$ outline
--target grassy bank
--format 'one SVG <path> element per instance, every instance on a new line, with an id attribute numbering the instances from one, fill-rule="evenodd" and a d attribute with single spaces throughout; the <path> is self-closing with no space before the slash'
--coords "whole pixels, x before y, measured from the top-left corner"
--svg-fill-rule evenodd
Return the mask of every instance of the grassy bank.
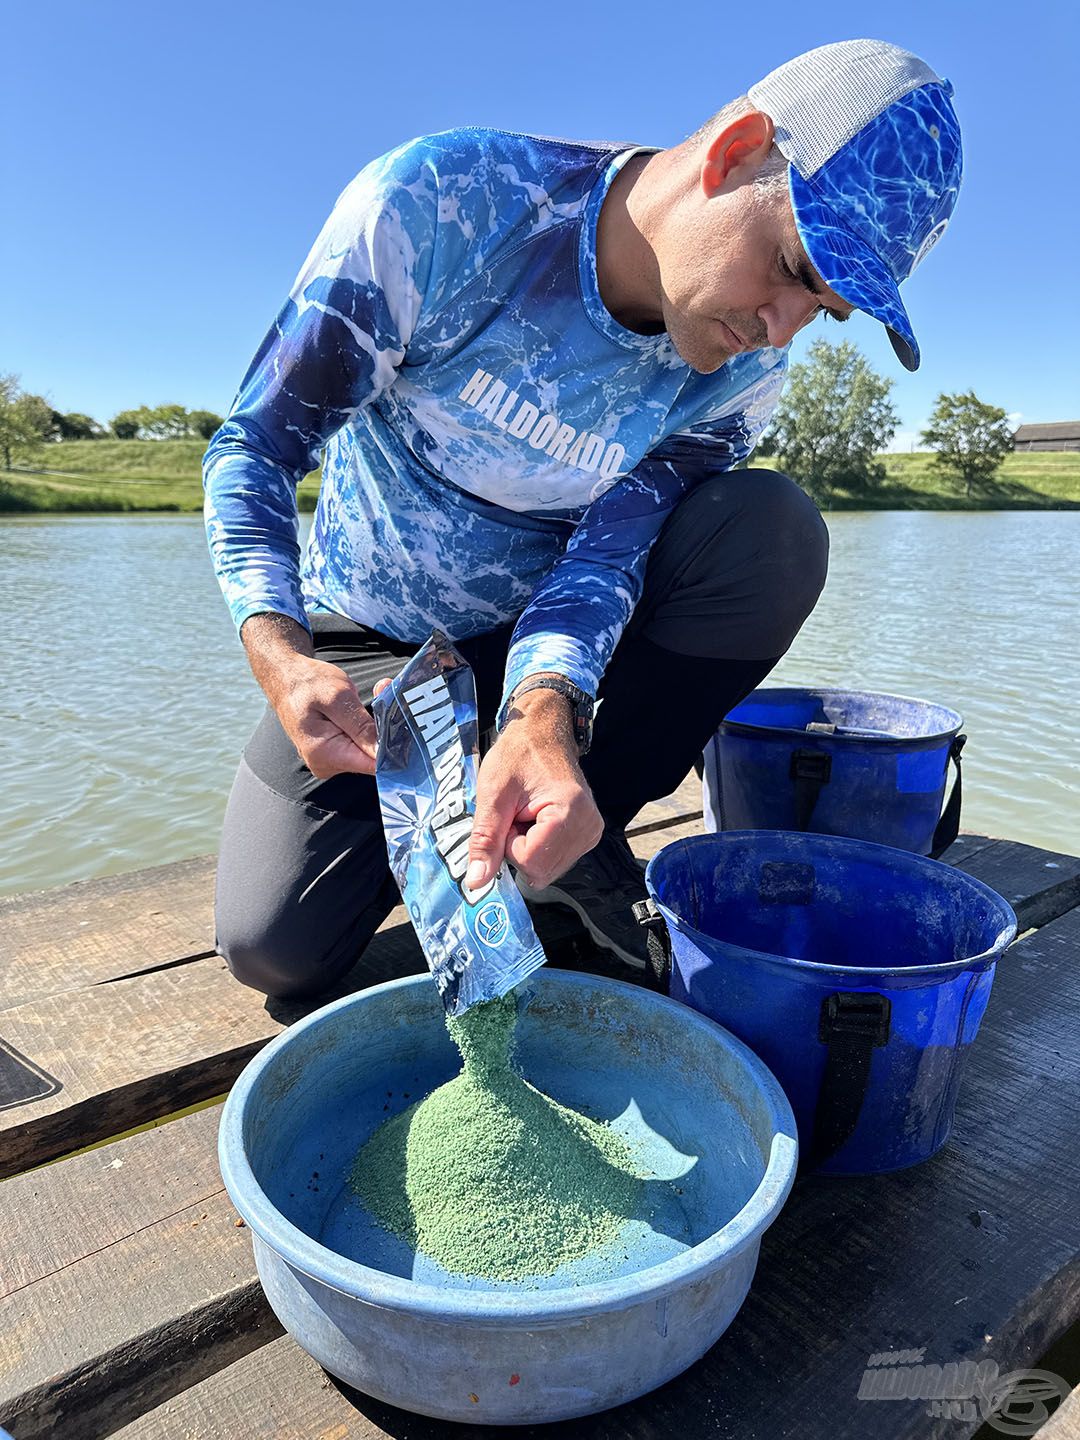
<path id="1" fill-rule="evenodd" d="M 905 453 L 881 456 L 886 470 L 885 479 L 866 490 L 850 491 L 838 490 L 826 503 L 829 509 L 940 509 L 944 510 L 1059 509 L 1080 509 L 1080 453 L 1021 452 L 1007 457 L 991 485 L 967 498 L 962 481 L 946 481 L 932 471 L 932 452 Z"/>
<path id="2" fill-rule="evenodd" d="M 203 503 L 201 463 L 207 442 L 199 439 L 149 441 L 68 441 L 42 447 L 31 466 L 0 473 L 0 512 L 106 512 L 149 511 L 200 512 Z M 302 483 L 299 493 L 301 510 L 314 510 L 318 494 L 319 475 L 316 471 Z"/>
<path id="3" fill-rule="evenodd" d="M 0 474 L 0 513 L 37 512 L 200 511 L 202 503 L 200 464 L 205 445 L 202 440 L 120 441 L 67 441 L 43 447 L 34 466 Z M 838 491 L 826 502 L 831 509 L 978 509 L 1080 508 L 1080 453 L 1027 453 L 1008 456 L 992 486 L 968 499 L 961 483 L 942 480 L 932 472 L 930 453 L 885 455 L 886 479 L 866 491 Z M 300 486 L 300 508 L 313 511 L 318 493 L 319 475 L 316 471 Z"/>

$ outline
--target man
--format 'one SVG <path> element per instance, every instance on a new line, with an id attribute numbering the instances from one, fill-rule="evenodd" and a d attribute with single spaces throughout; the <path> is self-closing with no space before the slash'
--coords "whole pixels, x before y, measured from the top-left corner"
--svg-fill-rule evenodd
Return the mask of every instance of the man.
<path id="1" fill-rule="evenodd" d="M 784 475 L 734 469 L 751 451 L 777 402 L 791 338 L 822 312 L 843 322 L 856 307 L 883 321 L 902 364 L 914 370 L 920 354 L 896 288 L 943 232 L 960 186 L 960 136 L 947 85 L 916 57 L 878 41 L 828 45 L 783 65 L 682 144 L 666 151 L 467 129 L 416 139 L 370 165 L 344 190 L 206 455 L 207 526 L 215 566 L 268 709 L 245 751 L 227 809 L 217 880 L 218 946 L 239 979 L 273 995 L 319 994 L 347 970 L 398 898 L 387 864 L 373 772 L 376 735 L 365 701 L 437 627 L 449 634 L 476 672 L 481 727 L 497 722 L 498 737 L 481 763 L 468 884 L 478 887 L 508 858 L 528 899 L 572 905 L 599 943 L 636 965 L 646 953 L 629 911 L 644 885 L 623 833 L 636 811 L 680 782 L 725 713 L 761 681 L 790 645 L 824 585 L 828 538 L 817 510 Z M 311 540 L 301 568 L 294 489 L 325 448 L 324 477 Z"/>

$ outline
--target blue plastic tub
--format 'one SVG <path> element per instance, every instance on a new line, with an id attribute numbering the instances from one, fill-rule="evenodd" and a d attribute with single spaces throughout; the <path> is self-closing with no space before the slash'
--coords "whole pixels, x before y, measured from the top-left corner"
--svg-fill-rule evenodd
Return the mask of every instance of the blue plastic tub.
<path id="1" fill-rule="evenodd" d="M 966 737 L 959 733 L 963 717 L 949 708 L 909 697 L 825 689 L 767 688 L 755 691 L 727 715 L 704 754 L 704 810 L 707 830 L 763 829 L 805 831 L 851 837 L 927 855 L 939 855 L 957 835 L 961 805 L 960 754 Z M 944 814 L 943 800 L 950 757 L 956 765 L 956 780 Z"/>
<path id="2" fill-rule="evenodd" d="M 229 1196 L 252 1231 L 257 1268 L 268 1300 L 288 1332 L 332 1374 L 383 1401 L 441 1419 L 521 1425 L 584 1415 L 630 1400 L 678 1374 L 710 1348 L 738 1311 L 753 1278 L 762 1234 L 776 1217 L 793 1183 L 798 1154 L 793 1115 L 778 1083 L 747 1047 L 709 1020 L 665 997 L 600 977 L 542 969 L 519 988 L 518 1055 L 524 1076 L 558 1101 L 616 1124 L 660 1179 L 676 1179 L 681 1195 L 668 1185 L 659 1223 L 628 1222 L 615 1248 L 526 1286 L 452 1275 L 378 1228 L 343 1182 L 357 1150 L 382 1122 L 458 1072 L 461 1060 L 445 1030 L 440 1000 L 427 974 L 385 984 L 330 1004 L 284 1032 L 246 1067 L 225 1103 L 219 1138 L 220 1165 Z"/>
<path id="3" fill-rule="evenodd" d="M 671 995 L 717 1020 L 747 1043 L 779 1078 L 795 1112 L 804 1167 L 839 1174 L 873 1173 L 907 1167 L 931 1157 L 949 1137 L 963 1064 L 988 1000 L 997 959 L 1016 935 L 1016 917 L 1007 902 L 987 886 L 950 866 L 888 847 L 840 838 L 749 830 L 681 839 L 661 850 L 648 865 L 645 884 L 669 932 Z"/>

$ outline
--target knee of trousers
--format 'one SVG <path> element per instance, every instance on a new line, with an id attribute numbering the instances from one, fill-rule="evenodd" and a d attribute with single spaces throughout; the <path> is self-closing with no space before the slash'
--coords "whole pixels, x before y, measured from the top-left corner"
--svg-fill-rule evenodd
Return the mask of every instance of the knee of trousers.
<path id="1" fill-rule="evenodd" d="M 797 483 L 780 471 L 763 470 L 738 473 L 752 478 L 753 484 L 747 488 L 747 500 L 760 528 L 768 537 L 766 560 L 772 574 L 781 573 L 786 581 L 776 598 L 782 614 L 787 616 L 792 639 L 813 609 L 827 579 L 829 555 L 829 533 L 818 507 Z"/>
<path id="2" fill-rule="evenodd" d="M 281 999 L 311 997 L 326 991 L 354 964 L 363 948 L 396 903 L 397 893 L 389 872 L 381 826 L 354 827 L 346 836 L 336 817 L 280 798 L 256 779 L 242 761 L 228 804 L 219 853 L 215 899 L 215 945 L 235 979 L 263 993 Z"/>
<path id="3" fill-rule="evenodd" d="M 243 984 L 277 999 L 307 999 L 325 993 L 352 968 L 370 939 L 398 901 L 397 890 L 390 879 L 350 921 L 327 938 L 303 909 L 289 915 L 276 908 L 260 911 L 255 904 L 237 909 L 219 900 L 215 908 L 216 947 L 233 976 Z"/>
<path id="4" fill-rule="evenodd" d="M 298 999 L 315 996 L 327 989 L 341 972 L 327 962 L 329 958 L 315 952 L 313 936 L 301 937 L 286 925 L 269 923 L 260 925 L 256 916 L 237 917 L 219 905 L 215 909 L 216 947 L 233 976 L 243 984 L 273 998 Z"/>
<path id="5" fill-rule="evenodd" d="M 645 632 L 655 643 L 688 653 L 769 658 L 785 653 L 818 600 L 828 574 L 829 534 L 816 505 L 792 479 L 775 470 L 732 471 L 698 485 L 675 510 L 658 542 L 654 566 L 666 594 L 657 611 L 657 622 L 645 625 Z"/>

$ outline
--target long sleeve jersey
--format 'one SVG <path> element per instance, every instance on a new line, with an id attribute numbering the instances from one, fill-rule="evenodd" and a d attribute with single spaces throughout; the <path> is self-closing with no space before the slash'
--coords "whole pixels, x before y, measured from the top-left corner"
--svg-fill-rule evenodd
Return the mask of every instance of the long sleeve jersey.
<path id="1" fill-rule="evenodd" d="M 682 362 L 666 334 L 644 335 L 621 326 L 601 302 L 595 240 L 601 203 L 620 167 L 643 147 L 580 143 L 480 128 L 463 128 L 413 140 L 368 165 L 343 191 L 246 375 L 227 419 L 210 442 L 204 464 L 207 531 L 216 572 L 238 628 L 252 614 L 274 610 L 307 625 L 305 610 L 330 610 L 403 641 L 422 642 L 435 627 L 458 640 L 516 621 L 507 658 L 504 698 L 530 673 L 560 672 L 592 696 L 639 595 L 649 548 L 676 503 L 702 479 L 731 468 L 750 452 L 775 407 L 786 363 L 786 352 L 768 348 L 736 356 L 715 373 L 702 376 Z M 301 561 L 295 487 L 323 458 L 323 481 L 309 544 Z"/>

